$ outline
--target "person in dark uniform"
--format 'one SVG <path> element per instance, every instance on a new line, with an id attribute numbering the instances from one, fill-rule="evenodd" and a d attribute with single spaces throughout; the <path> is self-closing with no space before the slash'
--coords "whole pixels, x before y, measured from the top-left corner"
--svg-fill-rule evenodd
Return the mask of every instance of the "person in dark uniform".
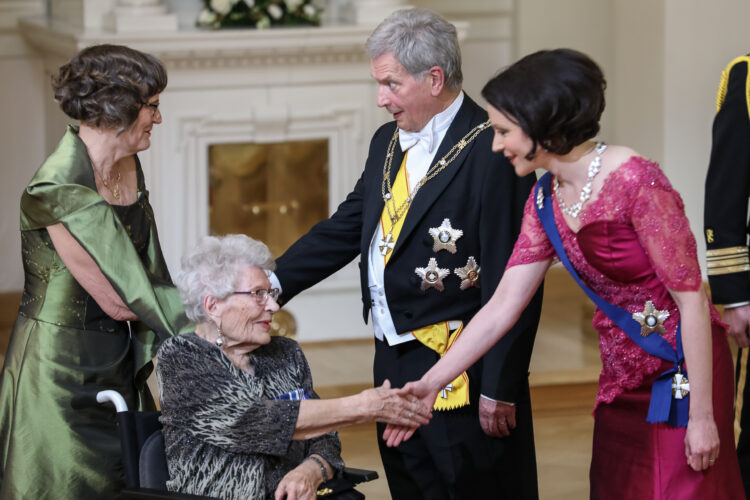
<path id="1" fill-rule="evenodd" d="M 502 275 L 520 228 L 524 205 L 536 176 L 517 177 L 506 157 L 491 153 L 492 134 L 487 113 L 462 91 L 461 59 L 455 27 L 427 9 L 407 9 L 395 12 L 374 30 L 366 44 L 372 75 L 378 85 L 377 105 L 386 109 L 395 118 L 374 133 L 363 173 L 351 192 L 330 218 L 317 224 L 277 260 L 276 277 L 282 290 L 282 304 L 359 257 L 364 319 L 371 312 L 375 336 L 374 383 L 378 386 L 387 378 L 396 388 L 424 374 L 456 339 L 467 322 L 490 297 Z M 445 387 L 435 405 L 431 423 L 417 431 L 415 438 L 396 448 L 388 448 L 382 440 L 383 425 L 378 427 L 380 450 L 393 499 L 538 498 L 536 465 L 528 384 L 528 368 L 541 306 L 541 289 L 511 333 L 487 355 Z"/>
<path id="2" fill-rule="evenodd" d="M 717 113 L 713 123 L 711 157 L 705 185 L 704 227 L 707 250 L 707 271 L 713 302 L 724 305 L 723 319 L 729 326 L 729 334 L 740 348 L 736 368 L 735 434 L 739 428 L 737 450 L 745 491 L 750 493 L 750 408 L 743 404 L 750 396 L 748 380 L 748 356 L 750 352 L 750 258 L 748 252 L 748 200 L 750 196 L 750 85 L 749 76 L 750 56 L 741 56 L 732 61 L 722 73 L 717 99 Z"/>

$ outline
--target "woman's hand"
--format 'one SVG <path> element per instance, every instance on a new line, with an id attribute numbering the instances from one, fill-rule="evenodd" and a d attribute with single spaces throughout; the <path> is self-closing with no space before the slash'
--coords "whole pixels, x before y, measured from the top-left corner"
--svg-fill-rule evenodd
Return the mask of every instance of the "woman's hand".
<path id="1" fill-rule="evenodd" d="M 362 400 L 362 407 L 365 414 L 370 416 L 369 421 L 373 420 L 398 426 L 415 427 L 429 423 L 431 416 L 431 406 L 426 406 L 415 396 L 404 390 L 392 389 L 389 381 L 385 380 L 382 386 L 363 391 L 358 395 Z"/>
<path id="2" fill-rule="evenodd" d="M 275 491 L 274 500 L 315 500 L 318 487 L 323 481 L 319 465 L 315 462 L 311 460 L 305 460 L 299 465 L 290 471 L 283 477 Z"/>
<path id="3" fill-rule="evenodd" d="M 720 444 L 717 427 L 712 417 L 708 417 L 694 420 L 689 418 L 685 440 L 685 451 L 688 465 L 696 471 L 704 470 L 713 465 L 718 457 Z"/>
<path id="4" fill-rule="evenodd" d="M 410 394 L 419 399 L 426 410 L 430 412 L 436 399 L 438 391 L 433 391 L 424 380 L 414 381 L 407 383 L 400 391 L 401 394 Z M 383 439 L 388 447 L 394 447 L 409 439 L 413 435 L 417 428 L 415 425 L 394 425 L 389 422 L 383 434 Z"/>

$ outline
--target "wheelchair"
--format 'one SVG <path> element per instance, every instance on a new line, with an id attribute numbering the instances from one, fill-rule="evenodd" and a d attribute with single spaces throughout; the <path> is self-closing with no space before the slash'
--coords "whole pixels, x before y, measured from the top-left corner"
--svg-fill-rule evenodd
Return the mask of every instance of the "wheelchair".
<path id="1" fill-rule="evenodd" d="M 117 498 L 124 500 L 173 499 L 192 500 L 219 500 L 211 497 L 172 492 L 167 490 L 166 483 L 169 479 L 162 426 L 159 420 L 160 411 L 142 412 L 129 410 L 124 399 L 118 392 L 111 390 L 105 390 L 92 394 L 75 396 L 70 404 L 75 410 L 110 402 L 115 407 L 118 432 L 120 438 L 126 487 Z M 365 499 L 364 495 L 353 489 L 354 485 L 379 478 L 376 471 L 346 467 L 341 475 L 321 484 L 317 497 L 333 500 L 350 500 Z"/>

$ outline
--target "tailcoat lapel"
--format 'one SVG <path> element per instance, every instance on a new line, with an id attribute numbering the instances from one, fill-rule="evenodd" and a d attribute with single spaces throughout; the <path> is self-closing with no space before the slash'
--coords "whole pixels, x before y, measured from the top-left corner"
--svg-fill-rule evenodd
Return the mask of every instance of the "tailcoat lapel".
<path id="1" fill-rule="evenodd" d="M 369 256 L 369 251 L 366 251 L 379 223 L 385 205 L 382 194 L 382 179 L 384 163 L 386 159 L 385 154 L 392 135 L 397 129 L 394 121 L 394 126 L 387 139 L 382 146 L 384 152 L 381 163 L 374 165 L 376 182 L 369 191 L 369 195 L 365 201 L 365 205 L 368 211 L 363 224 L 363 235 L 367 235 L 366 248 L 363 246 L 363 258 L 366 252 Z M 405 155 L 398 143 L 394 149 L 394 157 L 391 164 L 391 185 L 395 180 L 397 174 Z"/>
<path id="2" fill-rule="evenodd" d="M 433 204 L 437 202 L 441 194 L 450 184 L 461 168 L 470 151 L 477 142 L 472 140 L 446 168 L 422 187 L 413 200 L 408 212 L 391 257 L 392 260 Z M 465 94 L 463 103 L 436 152 L 432 161 L 431 166 L 450 151 L 452 147 L 466 135 L 474 124 L 472 119 L 477 105 Z"/>

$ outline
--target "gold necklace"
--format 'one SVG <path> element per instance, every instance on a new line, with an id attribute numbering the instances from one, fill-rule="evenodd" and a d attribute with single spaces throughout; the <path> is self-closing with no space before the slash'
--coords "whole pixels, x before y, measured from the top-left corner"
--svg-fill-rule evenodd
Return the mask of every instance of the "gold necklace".
<path id="1" fill-rule="evenodd" d="M 106 180 L 102 174 L 100 174 L 100 177 L 104 186 L 111 192 L 115 199 L 120 200 L 120 187 L 119 183 L 121 178 L 121 175 L 119 169 L 117 171 L 117 176 L 115 182 L 114 188 L 111 188 Z"/>
<path id="2" fill-rule="evenodd" d="M 381 192 L 391 224 L 389 231 L 382 237 L 381 254 L 385 256 L 393 247 L 392 234 L 394 226 L 403 217 L 420 188 L 437 175 L 456 159 L 463 149 L 477 137 L 481 132 L 490 127 L 490 121 L 486 120 L 473 128 L 460 140 L 439 160 L 433 166 L 429 168 L 425 175 L 414 187 L 398 207 L 392 207 L 393 196 L 391 178 L 392 161 L 398 138 L 398 127 L 394 132 L 387 149 L 383 170 L 383 180 L 381 186 Z"/>

